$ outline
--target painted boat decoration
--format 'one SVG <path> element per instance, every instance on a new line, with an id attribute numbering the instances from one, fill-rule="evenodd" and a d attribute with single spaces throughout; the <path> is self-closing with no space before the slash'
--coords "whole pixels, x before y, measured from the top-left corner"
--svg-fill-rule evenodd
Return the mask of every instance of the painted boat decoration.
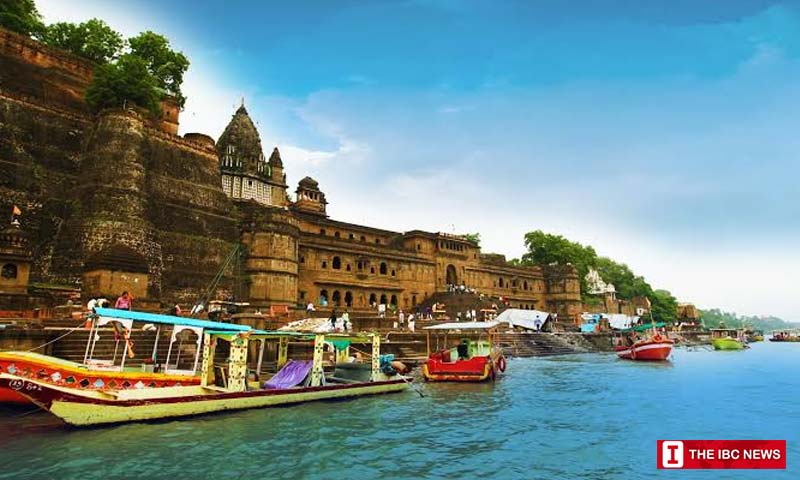
<path id="1" fill-rule="evenodd" d="M 628 360 L 643 361 L 666 361 L 671 353 L 675 341 L 668 338 L 666 333 L 659 330 L 665 327 L 666 323 L 650 323 L 623 330 L 623 332 L 629 332 L 633 337 L 627 338 L 623 337 L 619 339 L 625 344 L 615 346 L 615 351 L 619 358 Z M 646 334 L 644 338 L 636 338 L 634 332 L 642 333 Z"/>
<path id="2" fill-rule="evenodd" d="M 246 326 L 174 316 L 105 308 L 97 308 L 87 317 L 88 336 L 83 362 L 79 363 L 31 352 L 0 352 L 0 372 L 53 385 L 82 390 L 118 390 L 160 388 L 200 384 L 200 378 L 197 373 L 204 329 L 243 331 L 251 328 Z M 135 355 L 133 343 L 129 337 L 136 323 L 153 325 L 156 331 L 154 346 L 146 354 L 154 371 L 126 367 L 126 360 Z M 97 358 L 94 351 L 101 336 L 113 335 L 115 339 L 113 358 Z M 0 387 L 0 403 L 30 404 L 26 397 L 11 389 Z M 179 338 L 194 336 L 195 356 L 181 363 Z M 169 350 L 166 358 L 161 362 L 157 357 L 157 345 L 162 331 L 170 336 Z"/>
<path id="3" fill-rule="evenodd" d="M 495 341 L 495 329 L 498 322 L 455 322 L 426 327 L 427 333 L 428 358 L 422 369 L 424 379 L 428 381 L 471 382 L 480 382 L 495 379 L 498 373 L 504 372 L 506 368 L 506 360 Z M 464 339 L 455 347 L 442 349 L 431 353 L 431 332 L 444 332 L 444 344 L 448 346 L 447 337 L 448 332 L 458 332 L 469 331 L 485 333 L 487 338 L 474 341 Z"/>
<path id="4" fill-rule="evenodd" d="M 372 361 L 357 368 L 351 363 L 326 377 L 323 367 L 323 352 L 327 336 L 320 334 L 314 335 L 286 332 L 269 332 L 254 330 L 236 332 L 207 330 L 204 335 L 200 385 L 134 390 L 83 390 L 20 377 L 7 373 L 0 373 L 0 387 L 9 388 L 25 396 L 44 410 L 72 426 L 88 426 L 181 417 L 233 410 L 260 408 L 322 400 L 397 392 L 407 389 L 410 384 L 409 380 L 399 375 L 390 376 L 381 369 L 380 336 L 359 337 L 328 335 L 336 346 L 336 359 L 348 358 L 349 342 L 368 342 L 372 344 Z M 272 376 L 260 373 L 267 340 L 278 340 L 278 372 Z M 289 339 L 314 342 L 313 359 L 288 361 Z M 261 342 L 255 374 L 251 379 L 247 367 L 248 345 L 253 341 Z M 227 362 L 221 365 L 215 362 L 215 351 L 219 344 L 227 344 L 226 358 Z M 368 377 L 367 381 L 357 378 L 366 370 Z"/>

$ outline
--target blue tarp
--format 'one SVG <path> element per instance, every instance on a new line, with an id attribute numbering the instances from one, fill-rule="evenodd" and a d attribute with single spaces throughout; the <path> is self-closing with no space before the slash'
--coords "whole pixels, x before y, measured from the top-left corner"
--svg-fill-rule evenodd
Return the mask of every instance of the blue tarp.
<path id="1" fill-rule="evenodd" d="M 175 325 L 180 325 L 225 331 L 247 331 L 252 330 L 250 326 L 194 319 L 192 318 L 133 311 L 108 308 L 95 308 L 95 312 L 102 317 L 125 319 L 142 322 Z"/>

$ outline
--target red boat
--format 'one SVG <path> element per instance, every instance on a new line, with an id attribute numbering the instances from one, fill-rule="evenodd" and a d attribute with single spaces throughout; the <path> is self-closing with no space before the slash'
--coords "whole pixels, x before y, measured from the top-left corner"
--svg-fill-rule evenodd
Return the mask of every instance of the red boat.
<path id="1" fill-rule="evenodd" d="M 637 341 L 631 345 L 615 347 L 616 352 L 619 357 L 623 359 L 643 361 L 665 361 L 669 356 L 674 345 L 674 341 L 658 333 Z"/>
<path id="2" fill-rule="evenodd" d="M 496 322 L 455 322 L 427 327 L 428 333 L 428 352 L 429 358 L 423 366 L 423 377 L 428 381 L 475 382 L 480 382 L 494 379 L 499 372 L 504 372 L 506 367 L 506 360 L 501 351 L 494 342 L 494 328 L 498 326 Z M 447 341 L 447 333 L 455 331 L 459 332 L 470 331 L 486 332 L 487 339 L 472 340 L 464 338 L 455 348 L 444 348 L 431 354 L 431 330 L 445 331 L 444 346 L 449 345 Z"/>

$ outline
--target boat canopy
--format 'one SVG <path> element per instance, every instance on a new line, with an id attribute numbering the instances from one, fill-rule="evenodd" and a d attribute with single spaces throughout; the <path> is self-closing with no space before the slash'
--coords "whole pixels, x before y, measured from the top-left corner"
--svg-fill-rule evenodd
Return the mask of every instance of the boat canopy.
<path id="1" fill-rule="evenodd" d="M 507 322 L 511 328 L 518 326 L 529 330 L 540 331 L 547 321 L 553 317 L 550 313 L 542 311 L 521 309 L 506 309 L 493 320 L 498 323 Z"/>
<path id="2" fill-rule="evenodd" d="M 620 330 L 624 332 L 629 331 L 643 332 L 653 328 L 661 328 L 666 326 L 666 323 L 662 322 L 658 322 L 654 325 L 651 323 L 639 325 L 635 327 Z"/>
<path id="3" fill-rule="evenodd" d="M 202 320 L 191 318 L 167 315 L 108 308 L 95 308 L 95 313 L 101 317 L 133 321 L 173 325 L 177 325 L 224 331 L 248 331 L 252 329 L 250 326 Z"/>
<path id="4" fill-rule="evenodd" d="M 495 327 L 500 323 L 496 321 L 490 322 L 453 322 L 425 327 L 426 330 L 487 330 Z"/>

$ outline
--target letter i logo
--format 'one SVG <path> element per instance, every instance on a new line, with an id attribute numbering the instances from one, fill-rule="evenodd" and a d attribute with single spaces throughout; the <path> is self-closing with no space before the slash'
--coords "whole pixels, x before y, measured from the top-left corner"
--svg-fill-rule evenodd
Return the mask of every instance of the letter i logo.
<path id="1" fill-rule="evenodd" d="M 684 465 L 684 445 L 683 441 L 664 441 L 661 446 L 661 458 L 662 468 L 669 469 L 681 469 Z"/>

